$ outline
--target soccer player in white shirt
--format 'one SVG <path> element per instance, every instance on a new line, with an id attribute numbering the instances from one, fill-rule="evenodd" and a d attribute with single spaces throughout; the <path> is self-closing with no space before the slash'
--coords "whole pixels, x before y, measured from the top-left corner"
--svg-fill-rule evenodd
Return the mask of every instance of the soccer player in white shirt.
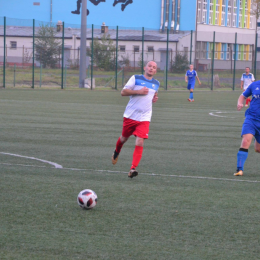
<path id="1" fill-rule="evenodd" d="M 153 61 L 149 61 L 144 68 L 144 75 L 136 75 L 132 76 L 125 86 L 121 92 L 121 96 L 130 96 L 129 102 L 125 110 L 124 115 L 122 134 L 117 141 L 116 148 L 112 156 L 112 164 L 114 165 L 117 163 L 119 155 L 123 145 L 128 139 L 133 134 L 136 138 L 135 145 L 135 149 L 133 155 L 132 165 L 128 174 L 128 177 L 132 178 L 138 175 L 136 169 L 142 157 L 144 141 L 146 139 L 148 139 L 149 129 L 152 113 L 152 103 L 157 102 L 158 98 L 157 94 L 159 87 L 160 83 L 152 77 L 157 73 L 157 64 Z"/>
<path id="2" fill-rule="evenodd" d="M 248 88 L 251 83 L 255 81 L 254 75 L 251 73 L 250 72 L 250 68 L 248 67 L 245 68 L 245 73 L 242 74 L 241 81 L 241 89 L 244 89 L 244 91 Z M 251 102 L 251 100 L 252 99 L 248 98 L 247 97 L 245 107 L 248 107 L 249 102 Z"/>

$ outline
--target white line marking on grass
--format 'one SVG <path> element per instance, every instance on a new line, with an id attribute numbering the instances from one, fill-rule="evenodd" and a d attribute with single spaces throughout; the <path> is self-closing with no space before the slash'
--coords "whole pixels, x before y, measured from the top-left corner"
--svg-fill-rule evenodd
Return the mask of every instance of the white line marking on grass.
<path id="1" fill-rule="evenodd" d="M 238 177 L 237 179 L 219 178 L 213 177 L 197 176 L 173 175 L 161 174 L 149 173 L 139 173 L 140 175 L 164 177 L 181 178 L 195 179 L 212 180 L 224 181 L 239 182 L 256 183 L 260 183 L 260 181 L 256 180 L 246 180 L 240 179 L 243 177 Z M 69 168 L 53 168 L 53 167 L 50 169 L 57 169 L 75 171 L 92 171 L 102 173 L 104 172 L 109 173 L 115 173 L 126 174 L 129 172 L 119 171 L 105 170 L 89 169 Z M 47 168 L 46 166 L 28 165 L 18 164 L 4 163 L 0 163 L 0 165 L 15 166 L 29 167 L 42 168 Z"/>
<path id="2" fill-rule="evenodd" d="M 24 156 L 16 154 L 1 152 L 0 153 L 1 154 L 8 155 L 16 157 L 24 158 L 38 161 L 52 165 L 56 168 L 60 168 L 59 169 L 63 168 L 63 166 L 58 164 L 57 163 L 45 160 L 33 157 Z"/>
<path id="3" fill-rule="evenodd" d="M 210 112 L 209 115 L 211 116 L 223 118 L 229 118 L 234 119 L 239 117 L 233 117 L 229 116 L 219 115 L 217 114 L 226 114 L 235 113 L 239 113 L 236 111 L 228 111 L 228 112 L 226 111 L 212 110 L 214 112 Z"/>

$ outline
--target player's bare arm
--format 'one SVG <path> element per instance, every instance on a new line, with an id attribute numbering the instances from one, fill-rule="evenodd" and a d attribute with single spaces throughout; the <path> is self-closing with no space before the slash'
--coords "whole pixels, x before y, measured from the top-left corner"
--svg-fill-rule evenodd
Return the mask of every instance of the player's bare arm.
<path id="1" fill-rule="evenodd" d="M 243 108 L 244 104 L 244 101 L 247 99 L 242 95 L 240 95 L 239 99 L 238 97 L 237 110 L 239 111 Z"/>
<path id="2" fill-rule="evenodd" d="M 188 78 L 189 77 L 185 76 L 185 82 L 188 83 Z"/>
<path id="3" fill-rule="evenodd" d="M 243 89 L 244 83 L 244 81 L 241 81 L 241 89 Z"/>
<path id="4" fill-rule="evenodd" d="M 201 83 L 198 76 L 196 76 L 196 78 L 198 81 L 199 85 L 201 85 Z"/>
<path id="5" fill-rule="evenodd" d="M 152 102 L 155 103 L 158 101 L 158 93 L 156 92 L 153 98 Z"/>
<path id="6" fill-rule="evenodd" d="M 145 87 L 141 88 L 143 89 L 137 90 L 124 89 L 121 91 L 121 95 L 124 96 L 140 95 L 147 95 L 149 93 L 149 89 Z"/>

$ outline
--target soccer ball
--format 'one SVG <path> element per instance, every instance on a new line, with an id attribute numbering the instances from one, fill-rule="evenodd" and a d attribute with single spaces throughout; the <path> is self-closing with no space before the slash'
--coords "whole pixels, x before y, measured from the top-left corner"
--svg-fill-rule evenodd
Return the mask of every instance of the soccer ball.
<path id="1" fill-rule="evenodd" d="M 78 194 L 77 201 L 79 205 L 82 209 L 87 209 L 87 210 L 91 209 L 95 207 L 97 203 L 97 196 L 95 192 L 89 189 L 84 189 L 86 190 L 83 190 Z"/>

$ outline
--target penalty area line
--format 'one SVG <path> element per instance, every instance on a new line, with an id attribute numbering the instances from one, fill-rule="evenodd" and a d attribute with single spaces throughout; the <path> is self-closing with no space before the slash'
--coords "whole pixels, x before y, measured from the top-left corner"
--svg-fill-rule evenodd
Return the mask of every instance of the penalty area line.
<path id="1" fill-rule="evenodd" d="M 154 177 L 159 177 L 182 178 L 190 179 L 207 180 L 211 180 L 224 181 L 237 182 L 256 183 L 260 183 L 260 181 L 254 180 L 233 179 L 225 178 L 208 177 L 202 176 L 177 175 L 173 175 L 149 173 L 139 173 L 139 175 L 142 175 Z M 119 171 L 106 170 L 90 169 L 70 168 L 59 168 L 51 167 L 51 169 L 65 170 L 74 171 L 89 171 L 101 173 L 113 173 L 126 174 L 129 172 Z M 18 164 L 4 163 L 0 163 L 0 165 L 13 166 L 31 167 L 40 168 L 44 168 L 48 169 L 49 168 L 45 166 L 29 165 Z M 237 178 L 241 178 L 243 177 L 239 177 Z"/>
<path id="2" fill-rule="evenodd" d="M 54 162 L 49 161 L 33 157 L 23 156 L 24 155 L 14 154 L 10 153 L 0 152 L 0 154 L 7 155 L 15 157 L 24 158 L 38 161 L 52 165 L 56 168 L 60 168 L 59 169 L 63 168 L 63 166 Z"/>

